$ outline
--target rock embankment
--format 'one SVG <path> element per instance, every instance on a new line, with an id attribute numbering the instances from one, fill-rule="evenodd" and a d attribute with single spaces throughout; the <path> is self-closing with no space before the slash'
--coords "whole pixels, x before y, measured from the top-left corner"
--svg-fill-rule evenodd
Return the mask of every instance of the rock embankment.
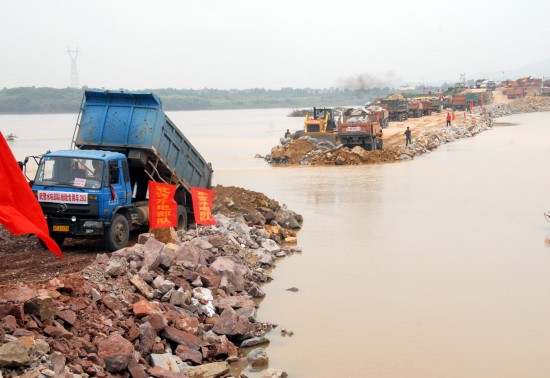
<path id="1" fill-rule="evenodd" d="M 448 143 L 460 138 L 471 137 L 491 127 L 491 121 L 489 117 L 479 115 L 478 118 L 470 118 L 462 125 L 457 124 L 449 127 L 423 131 L 413 141 L 409 146 L 399 145 L 394 145 L 382 150 L 368 151 L 359 146 L 350 148 L 340 145 L 330 148 L 326 142 L 320 142 L 308 136 L 303 136 L 297 139 L 286 139 L 283 144 L 273 147 L 271 153 L 265 157 L 265 160 L 272 164 L 330 165 L 355 165 L 383 163 L 409 159 L 419 154 L 427 153 L 444 143 Z"/>
<path id="2" fill-rule="evenodd" d="M 267 269 L 273 266 L 276 259 L 300 251 L 296 245 L 296 233 L 302 222 L 301 216 L 258 193 L 232 187 L 224 188 L 217 187 L 218 197 L 215 202 L 217 225 L 184 231 L 140 235 L 138 243 L 110 254 L 98 254 L 94 262 L 80 272 L 54 278 L 46 283 L 31 285 L 20 284 L 0 287 L 0 377 L 129 377 L 203 377 L 240 376 L 233 366 L 264 367 L 269 358 L 261 346 L 270 341 L 264 335 L 277 325 L 256 322 L 257 300 L 265 295 L 259 284 L 270 280 Z M 281 377 L 287 374 L 279 370 L 266 370 L 266 376 Z M 239 348 L 259 346 L 245 356 Z"/>
<path id="3" fill-rule="evenodd" d="M 497 104 L 485 107 L 474 108 L 474 112 L 464 117 L 460 113 L 451 127 L 443 127 L 441 123 L 433 122 L 434 117 L 443 117 L 439 115 L 434 115 L 415 120 L 411 127 L 413 131 L 413 143 L 407 146 L 402 143 L 396 143 L 394 138 L 399 136 L 394 134 L 392 138 L 384 141 L 386 148 L 383 150 L 367 151 L 360 147 L 348 148 L 341 145 L 335 146 L 308 136 L 281 139 L 281 144 L 272 148 L 270 153 L 263 158 L 271 164 L 308 165 L 352 165 L 384 163 L 410 159 L 417 155 L 427 153 L 441 145 L 462 138 L 471 137 L 492 127 L 494 118 L 521 113 L 550 110 L 550 97 L 527 97 L 508 104 Z M 407 121 L 397 124 L 410 125 Z M 390 123 L 389 129 L 392 129 L 394 123 Z M 399 139 L 404 142 L 404 138 Z M 390 132 L 394 130 L 386 130 Z"/>

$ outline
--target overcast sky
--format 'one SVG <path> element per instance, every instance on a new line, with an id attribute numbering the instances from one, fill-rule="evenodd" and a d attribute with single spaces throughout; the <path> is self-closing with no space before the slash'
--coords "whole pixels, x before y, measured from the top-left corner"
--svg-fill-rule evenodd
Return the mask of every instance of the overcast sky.
<path id="1" fill-rule="evenodd" d="M 441 80 L 455 82 L 463 72 L 469 80 L 476 73 L 506 71 L 550 58 L 550 21 L 550 0 L 457 1 L 327 0 L 147 0 L 0 0 L 0 88 L 26 86 L 65 88 L 70 84 L 71 62 L 66 48 L 78 49 L 77 66 L 80 85 L 110 89 L 205 88 L 226 89 L 304 87 L 317 88 L 340 87 L 362 81 L 367 85 L 383 86 L 389 83 L 434 83 Z"/>

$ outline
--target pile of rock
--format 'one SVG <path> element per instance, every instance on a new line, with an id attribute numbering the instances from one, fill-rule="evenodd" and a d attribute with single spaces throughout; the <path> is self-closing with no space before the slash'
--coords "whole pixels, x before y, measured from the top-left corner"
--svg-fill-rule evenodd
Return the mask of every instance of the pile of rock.
<path id="1" fill-rule="evenodd" d="M 437 130 L 425 132 L 415 139 L 412 144 L 411 144 L 401 151 L 400 159 L 408 159 L 420 154 L 427 153 L 443 144 L 451 142 L 457 139 L 474 136 L 483 131 L 486 131 L 490 126 L 490 122 L 488 120 L 481 118 L 477 119 L 471 118 L 466 121 L 468 125 L 462 126 L 457 124 Z"/>
<path id="2" fill-rule="evenodd" d="M 271 153 L 264 158 L 269 164 L 300 164 L 304 157 L 305 156 L 312 153 L 320 153 L 329 150 L 334 147 L 326 142 L 321 142 L 317 139 L 306 136 L 302 136 L 296 139 L 289 139 L 280 145 L 276 146 L 271 149 Z"/>
<path id="3" fill-rule="evenodd" d="M 531 97 L 531 96 L 515 100 L 512 104 L 497 104 L 487 107 L 488 111 L 490 112 L 491 116 L 495 118 L 514 114 L 534 112 L 542 111 L 546 111 L 550 110 L 550 97 L 539 96 L 537 97 Z"/>
<path id="4" fill-rule="evenodd" d="M 402 94 L 398 93 L 394 94 L 393 94 L 385 98 L 388 100 L 403 100 L 405 99 Z"/>
<path id="5" fill-rule="evenodd" d="M 46 284 L 5 288 L 0 293 L 0 377 L 103 377 L 107 376 L 158 377 L 211 377 L 228 376 L 233 362 L 257 367 L 265 364 L 269 358 L 261 348 L 245 357 L 238 350 L 269 342 L 265 334 L 277 325 L 256 322 L 257 299 L 265 295 L 258 283 L 271 280 L 265 269 L 272 266 L 276 258 L 301 251 L 288 243 L 295 243 L 295 230 L 283 226 L 292 223 L 298 229 L 301 217 L 285 208 L 275 215 L 283 225 L 273 219 L 270 224 L 254 225 L 240 214 L 230 218 L 220 213 L 215 215 L 218 225 L 177 233 L 172 230 L 162 242 L 149 233 L 140 235 L 138 244 L 110 254 L 99 254 L 93 264 L 79 273 L 53 279 Z M 285 372 L 270 370 L 269 376 L 285 376 Z"/>
<path id="6" fill-rule="evenodd" d="M 354 165 L 380 163 L 398 160 L 401 153 L 401 147 L 394 147 L 381 151 L 382 150 L 366 151 L 363 147 L 357 146 L 350 148 L 340 145 L 332 150 L 317 150 L 305 155 L 301 160 L 299 164 L 306 165 Z"/>

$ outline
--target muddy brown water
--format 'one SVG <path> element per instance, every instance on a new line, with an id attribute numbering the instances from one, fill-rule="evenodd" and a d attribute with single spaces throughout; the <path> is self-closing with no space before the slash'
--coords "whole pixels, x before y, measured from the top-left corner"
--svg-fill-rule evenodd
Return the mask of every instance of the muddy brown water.
<path id="1" fill-rule="evenodd" d="M 297 238 L 304 252 L 280 260 L 272 271 L 273 281 L 263 287 L 267 294 L 259 309 L 258 320 L 277 323 L 280 327 L 268 335 L 271 341 L 267 349 L 271 367 L 284 369 L 292 377 L 550 377 L 550 225 L 542 216 L 550 207 L 550 113 L 524 114 L 498 119 L 518 126 L 494 128 L 477 136 L 441 146 L 438 150 L 408 162 L 356 167 L 269 167 L 253 154 L 267 154 L 287 128 L 298 129 L 302 120 L 285 117 L 290 109 L 237 111 L 175 112 L 169 115 L 214 167 L 214 184 L 234 185 L 264 193 L 303 215 L 305 223 Z M 37 148 L 42 152 L 58 142 L 69 143 L 76 115 L 0 116 L 0 130 L 5 134 L 13 132 L 20 137 L 12 144 L 15 155 Z M 294 332 L 293 336 L 280 335 L 281 327 Z M 247 376 L 256 377 L 262 374 L 246 371 Z M 53 136 L 67 133 L 65 140 Z M 292 287 L 299 288 L 296 292 L 285 290 Z"/>

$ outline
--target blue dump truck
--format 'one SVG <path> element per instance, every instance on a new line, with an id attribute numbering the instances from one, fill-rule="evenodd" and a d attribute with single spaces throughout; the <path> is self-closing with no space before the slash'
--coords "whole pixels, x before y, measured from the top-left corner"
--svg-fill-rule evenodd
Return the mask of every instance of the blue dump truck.
<path id="1" fill-rule="evenodd" d="M 53 152 L 33 157 L 38 164 L 36 175 L 31 185 L 46 217 L 51 237 L 61 246 L 66 237 L 77 238 L 102 237 L 106 249 L 112 251 L 125 247 L 128 243 L 130 231 L 149 228 L 148 181 L 154 181 L 176 185 L 175 199 L 178 205 L 178 229 L 185 229 L 194 219 L 190 187 L 211 188 L 212 168 L 162 110 L 161 100 L 153 93 L 101 91 L 85 91 L 73 137 L 72 149 Z"/>

